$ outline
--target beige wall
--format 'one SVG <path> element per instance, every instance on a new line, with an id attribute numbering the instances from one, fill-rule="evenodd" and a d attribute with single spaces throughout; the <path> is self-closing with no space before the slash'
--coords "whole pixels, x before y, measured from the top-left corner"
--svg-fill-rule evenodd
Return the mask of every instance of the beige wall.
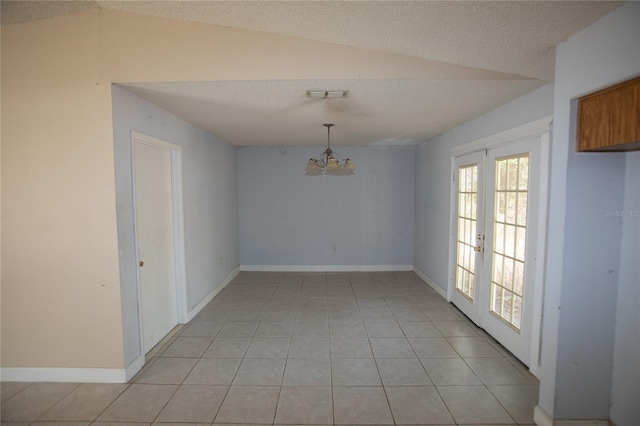
<path id="1" fill-rule="evenodd" d="M 2 28 L 2 103 L 3 117 L 2 140 L 2 367 L 79 367 L 123 368 L 121 319 L 119 293 L 110 94 L 110 84 L 100 76 L 99 55 L 98 11 Z"/>
<path id="2" fill-rule="evenodd" d="M 502 74 L 437 63 L 421 59 L 249 31 L 106 11 L 92 10 L 72 15 L 2 27 L 2 228 L 2 367 L 51 367 L 124 368 L 120 298 L 110 82 L 267 79 L 396 78 L 506 78 Z"/>

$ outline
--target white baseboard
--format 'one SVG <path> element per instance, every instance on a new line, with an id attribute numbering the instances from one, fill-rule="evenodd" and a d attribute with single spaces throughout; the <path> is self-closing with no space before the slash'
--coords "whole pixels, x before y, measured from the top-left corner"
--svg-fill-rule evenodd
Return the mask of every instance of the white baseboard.
<path id="1" fill-rule="evenodd" d="M 144 367 L 146 360 L 144 355 L 137 358 L 125 368 L 125 377 L 127 383 L 130 380 Z"/>
<path id="2" fill-rule="evenodd" d="M 553 420 L 540 406 L 536 405 L 534 408 L 534 423 L 538 426 L 553 426 Z"/>
<path id="3" fill-rule="evenodd" d="M 123 369 L 89 368 L 55 368 L 37 367 L 21 368 L 3 367 L 1 370 L 1 381 L 12 382 L 65 382 L 88 383 L 125 383 L 128 381 L 127 376 L 127 371 Z"/>
<path id="4" fill-rule="evenodd" d="M 536 405 L 534 408 L 534 421 L 537 426 L 610 426 L 613 424 L 608 420 L 591 420 L 587 419 L 583 420 L 555 420 L 550 417 L 542 408 Z"/>
<path id="5" fill-rule="evenodd" d="M 382 272 L 405 271 L 413 271 L 413 265 L 240 265 L 240 271 L 263 272 Z"/>
<path id="6" fill-rule="evenodd" d="M 187 322 L 191 321 L 210 301 L 232 281 L 238 274 L 242 267 L 237 267 L 213 290 L 206 296 L 187 313 Z"/>
<path id="7" fill-rule="evenodd" d="M 22 368 L 24 367 L 4 367 L 0 369 L 0 380 L 10 382 L 66 382 L 89 383 L 126 383 L 138 373 L 145 364 L 145 356 L 140 356 L 123 369 L 93 368 L 58 368 L 36 367 Z M 240 268 L 238 267 L 227 276 L 223 282 L 219 285 L 194 307 L 188 313 L 188 322 L 221 291 L 238 273 Z"/>
<path id="8" fill-rule="evenodd" d="M 414 266 L 413 271 L 434 290 L 446 300 L 448 300 L 447 289 L 443 288 L 432 279 L 419 269 Z"/>

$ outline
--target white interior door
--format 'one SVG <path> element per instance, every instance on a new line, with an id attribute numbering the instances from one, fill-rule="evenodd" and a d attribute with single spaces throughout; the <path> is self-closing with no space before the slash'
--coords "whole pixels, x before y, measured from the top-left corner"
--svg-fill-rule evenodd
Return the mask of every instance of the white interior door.
<path id="1" fill-rule="evenodd" d="M 454 158 L 455 200 L 454 219 L 455 237 L 452 303 L 480 327 L 484 329 L 525 364 L 529 366 L 531 355 L 536 252 L 537 220 L 540 174 L 540 152 L 539 139 L 534 138 Z"/>
<path id="2" fill-rule="evenodd" d="M 455 202 L 455 226 L 454 247 L 455 257 L 453 278 L 454 286 L 451 298 L 453 303 L 473 321 L 479 325 L 481 317 L 479 298 L 482 290 L 478 287 L 482 277 L 483 259 L 481 251 L 484 222 L 484 174 L 485 152 L 483 151 L 457 157 L 454 162 L 454 184 L 456 189 Z"/>
<path id="3" fill-rule="evenodd" d="M 171 151 L 147 144 L 133 141 L 133 167 L 134 173 L 137 250 L 139 265 L 138 284 L 139 288 L 142 341 L 144 353 L 148 352 L 177 325 L 176 282 L 175 265 Z"/>

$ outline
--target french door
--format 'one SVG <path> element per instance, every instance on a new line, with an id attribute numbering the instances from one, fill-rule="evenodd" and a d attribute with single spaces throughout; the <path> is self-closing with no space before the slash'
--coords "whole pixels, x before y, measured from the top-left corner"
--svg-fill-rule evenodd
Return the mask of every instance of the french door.
<path id="1" fill-rule="evenodd" d="M 536 278 L 537 235 L 540 188 L 540 140 L 533 138 L 457 157 L 454 161 L 454 242 L 451 301 L 476 324 L 484 329 L 525 364 L 529 365 L 531 361 L 533 318 L 533 306 Z"/>

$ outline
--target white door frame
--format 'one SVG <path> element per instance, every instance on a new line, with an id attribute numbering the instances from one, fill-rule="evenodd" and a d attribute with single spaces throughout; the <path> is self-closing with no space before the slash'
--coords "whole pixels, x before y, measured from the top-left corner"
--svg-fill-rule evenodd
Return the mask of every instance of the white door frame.
<path id="1" fill-rule="evenodd" d="M 132 130 L 130 147 L 131 157 L 132 187 L 132 200 L 134 224 L 134 241 L 136 257 L 136 282 L 140 352 L 144 357 L 144 346 L 142 330 L 142 317 L 139 269 L 137 224 L 134 163 L 133 158 L 134 143 L 138 143 L 169 151 L 171 160 L 171 182 L 173 226 L 174 244 L 173 242 L 177 319 L 179 325 L 187 322 L 188 309 L 187 302 L 185 256 L 182 172 L 182 151 L 180 146 L 136 132 Z"/>
<path id="2" fill-rule="evenodd" d="M 455 158 L 462 155 L 506 145 L 524 139 L 539 138 L 540 144 L 540 190 L 538 210 L 538 221 L 537 242 L 535 276 L 533 287 L 532 337 L 529 369 L 534 376 L 538 377 L 540 370 L 540 362 L 542 319 L 544 288 L 544 271 L 545 267 L 548 217 L 549 155 L 551 132 L 552 116 L 548 116 L 511 129 L 457 146 L 450 149 L 451 162 L 450 223 L 450 230 L 447 297 L 450 302 L 455 288 L 455 276 L 454 269 L 456 260 L 455 249 L 455 239 L 456 227 L 455 214 L 457 206 L 457 182 L 454 182 L 453 177 L 456 171 Z"/>

